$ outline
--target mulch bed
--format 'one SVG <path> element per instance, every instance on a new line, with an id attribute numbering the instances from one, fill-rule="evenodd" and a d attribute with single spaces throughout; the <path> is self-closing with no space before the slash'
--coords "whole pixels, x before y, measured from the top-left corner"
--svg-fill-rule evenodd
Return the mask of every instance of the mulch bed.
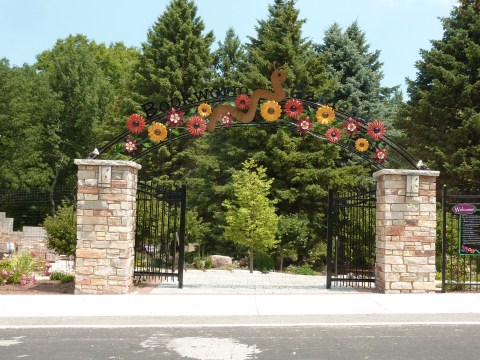
<path id="1" fill-rule="evenodd" d="M 59 294 L 57 295 L 68 294 L 74 294 L 74 282 L 63 284 L 59 281 L 47 280 L 38 280 L 35 285 L 30 285 L 22 286 L 14 284 L 0 285 L 0 295 L 52 295 Z"/>

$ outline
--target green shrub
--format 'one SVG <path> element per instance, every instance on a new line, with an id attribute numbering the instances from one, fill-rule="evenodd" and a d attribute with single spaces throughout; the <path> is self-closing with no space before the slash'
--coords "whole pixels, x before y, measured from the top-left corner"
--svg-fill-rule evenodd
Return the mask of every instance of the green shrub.
<path id="1" fill-rule="evenodd" d="M 299 266 L 291 265 L 286 268 L 286 270 L 287 272 L 292 273 L 299 275 L 315 275 L 315 271 L 311 268 L 309 266 L 305 265 Z"/>
<path id="2" fill-rule="evenodd" d="M 74 275 L 60 271 L 54 271 L 50 276 L 50 280 L 54 280 L 59 281 L 63 284 L 73 282 L 74 280 Z"/>
<path id="3" fill-rule="evenodd" d="M 47 248 L 55 250 L 58 254 L 69 255 L 75 255 L 77 236 L 75 207 L 66 203 L 62 203 L 58 208 L 56 212 L 56 216 L 48 216 L 44 221 L 43 226 L 47 233 Z"/>
<path id="4" fill-rule="evenodd" d="M 207 257 L 204 262 L 204 265 L 206 269 L 210 269 L 212 266 L 212 261 L 211 257 Z"/>
<path id="5" fill-rule="evenodd" d="M 255 269 L 256 269 L 263 272 L 267 271 L 275 269 L 274 268 L 274 261 L 270 255 L 264 252 L 259 251 L 254 254 L 254 265 Z"/>

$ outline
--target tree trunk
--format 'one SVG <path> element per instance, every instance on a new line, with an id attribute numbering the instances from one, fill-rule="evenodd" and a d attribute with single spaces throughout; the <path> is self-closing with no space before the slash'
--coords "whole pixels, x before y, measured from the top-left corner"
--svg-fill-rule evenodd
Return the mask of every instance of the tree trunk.
<path id="1" fill-rule="evenodd" d="M 253 247 L 251 247 L 249 253 L 249 265 L 250 273 L 253 273 Z"/>
<path id="2" fill-rule="evenodd" d="M 283 262 L 284 258 L 283 255 L 283 250 L 282 246 L 279 246 L 280 260 L 280 272 L 284 271 L 283 270 Z"/>

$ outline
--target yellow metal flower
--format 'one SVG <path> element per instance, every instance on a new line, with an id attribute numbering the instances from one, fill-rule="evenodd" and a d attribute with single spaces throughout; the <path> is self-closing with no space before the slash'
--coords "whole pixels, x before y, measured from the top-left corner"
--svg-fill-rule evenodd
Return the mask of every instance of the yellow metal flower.
<path id="1" fill-rule="evenodd" d="M 323 125 L 327 125 L 331 124 L 334 120 L 335 116 L 335 112 L 331 107 L 327 106 L 323 106 L 318 108 L 316 112 L 316 116 L 317 122 L 318 122 Z"/>
<path id="2" fill-rule="evenodd" d="M 165 126 L 161 123 L 154 122 L 153 124 L 149 126 L 148 131 L 148 135 L 151 141 L 157 143 L 162 141 L 166 139 L 167 135 L 167 130 Z"/>
<path id="3" fill-rule="evenodd" d="M 367 151 L 369 146 L 369 142 L 364 138 L 358 138 L 355 143 L 355 147 L 359 152 L 363 152 Z"/>
<path id="4" fill-rule="evenodd" d="M 206 103 L 201 103 L 197 108 L 198 114 L 202 117 L 204 118 L 209 116 L 211 114 L 212 110 L 210 105 Z"/>
<path id="5" fill-rule="evenodd" d="M 270 101 L 265 102 L 261 107 L 261 115 L 265 120 L 269 122 L 273 122 L 279 118 L 281 113 L 281 106 L 275 101 L 270 100 Z"/>

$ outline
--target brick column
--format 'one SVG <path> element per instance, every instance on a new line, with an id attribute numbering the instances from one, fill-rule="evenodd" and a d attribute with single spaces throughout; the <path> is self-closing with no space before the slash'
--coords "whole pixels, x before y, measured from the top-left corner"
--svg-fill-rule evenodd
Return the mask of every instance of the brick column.
<path id="1" fill-rule="evenodd" d="M 75 163 L 78 167 L 77 212 L 77 242 L 75 272 L 75 294 L 121 294 L 128 293 L 133 283 L 133 267 L 135 227 L 137 174 L 141 166 L 131 161 L 94 160 L 90 159 L 84 160 L 76 159 Z"/>
<path id="2" fill-rule="evenodd" d="M 376 254 L 375 285 L 378 292 L 387 293 L 422 293 L 435 291 L 435 273 L 436 207 L 436 179 L 439 175 L 439 171 L 417 170 L 398 170 L 384 169 L 374 173 L 373 177 L 377 179 L 376 232 Z"/>

